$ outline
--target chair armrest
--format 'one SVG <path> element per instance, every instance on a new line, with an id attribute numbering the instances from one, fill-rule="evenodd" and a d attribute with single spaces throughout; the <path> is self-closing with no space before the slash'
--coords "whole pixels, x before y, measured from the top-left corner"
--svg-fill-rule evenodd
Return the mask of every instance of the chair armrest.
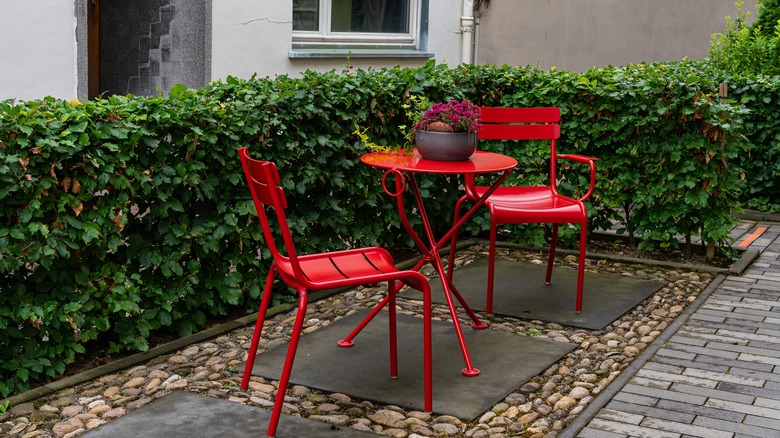
<path id="1" fill-rule="evenodd" d="M 596 173 L 595 170 L 595 162 L 598 158 L 575 154 L 557 154 L 557 158 L 581 163 L 589 165 L 590 171 L 590 185 L 589 189 L 584 196 L 579 199 L 580 202 L 587 200 L 592 194 L 594 190 L 595 186 Z"/>

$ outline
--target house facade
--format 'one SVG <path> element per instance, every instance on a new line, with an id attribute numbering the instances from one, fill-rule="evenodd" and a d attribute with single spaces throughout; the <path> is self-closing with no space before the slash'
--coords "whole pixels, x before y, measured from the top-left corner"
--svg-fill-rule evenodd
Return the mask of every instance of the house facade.
<path id="1" fill-rule="evenodd" d="M 579 72 L 593 66 L 706 57 L 711 34 L 725 30 L 725 16 L 736 13 L 733 0 L 480 0 L 474 12 L 475 0 L 74 0 L 32 0 L 28 1 L 0 0 L 0 99 L 30 100 L 50 96 L 69 99 L 111 94 L 153 95 L 166 92 L 177 82 L 194 88 L 230 75 L 235 77 L 294 75 L 310 69 L 322 71 L 346 68 L 417 66 L 431 59 L 453 66 L 463 63 L 554 66 Z M 755 0 L 743 7 L 755 11 Z"/>

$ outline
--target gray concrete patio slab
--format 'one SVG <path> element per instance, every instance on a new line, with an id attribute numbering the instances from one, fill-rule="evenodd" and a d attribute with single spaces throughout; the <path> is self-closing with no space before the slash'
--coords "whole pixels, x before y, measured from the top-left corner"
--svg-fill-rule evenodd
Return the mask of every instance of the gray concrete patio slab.
<path id="1" fill-rule="evenodd" d="M 336 343 L 347 335 L 369 311 L 362 311 L 337 321 L 326 327 L 302 336 L 291 376 L 291 383 L 331 392 L 336 392 L 386 405 L 395 405 L 414 410 L 423 410 L 423 374 L 422 319 L 398 314 L 399 376 L 396 380 L 389 378 L 388 320 L 386 312 L 382 312 L 358 335 L 352 348 L 339 348 Z M 488 330 L 474 330 L 464 325 L 463 332 L 474 365 L 481 373 L 475 377 L 466 377 L 461 374 L 464 364 L 452 322 L 433 321 L 433 408 L 435 413 L 452 415 L 468 421 L 473 420 L 577 346 L 573 344 Z M 287 346 L 283 345 L 259 355 L 254 366 L 253 375 L 279 380 Z"/>
<path id="2" fill-rule="evenodd" d="M 253 407 L 183 391 L 176 391 L 129 414 L 98 427 L 82 435 L 87 438 L 123 438 L 127 437 L 140 438 L 202 438 L 225 437 L 237 438 L 265 436 L 270 416 L 271 410 Z M 379 436 L 374 434 L 360 431 L 347 427 L 340 427 L 321 422 L 283 414 L 277 430 L 277 437 L 312 437 L 365 438 Z"/>
<path id="3" fill-rule="evenodd" d="M 538 320 L 589 329 L 602 329 L 660 289 L 666 283 L 586 272 L 584 281 L 583 310 L 580 314 L 575 313 L 576 283 L 576 269 L 554 268 L 551 284 L 546 285 L 544 281 L 546 266 L 517 261 L 498 259 L 496 263 L 493 310 L 495 314 L 517 317 L 529 320 Z M 484 311 L 486 306 L 487 258 L 482 258 L 455 270 L 454 283 L 460 293 L 475 311 Z M 431 279 L 432 294 L 434 303 L 446 303 L 439 278 Z"/>

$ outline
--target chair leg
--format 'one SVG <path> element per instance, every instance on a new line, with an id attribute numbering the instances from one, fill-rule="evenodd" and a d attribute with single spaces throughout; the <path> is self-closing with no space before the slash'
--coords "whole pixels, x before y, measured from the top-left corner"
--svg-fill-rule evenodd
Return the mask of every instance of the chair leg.
<path id="1" fill-rule="evenodd" d="M 584 272 L 586 252 L 587 232 L 587 222 L 581 223 L 580 248 L 578 266 L 578 274 L 576 298 L 576 308 L 575 306 L 576 313 L 580 313 L 582 310 L 583 293 L 584 279 Z"/>
<path id="2" fill-rule="evenodd" d="M 267 437 L 272 438 L 275 436 L 285 397 L 294 360 L 302 330 L 303 324 L 305 318 L 308 299 L 308 292 L 303 288 L 298 291 L 299 296 L 298 301 L 298 308 L 289 346 L 278 388 L 269 425 L 267 432 Z"/>
<path id="3" fill-rule="evenodd" d="M 388 281 L 388 295 L 390 298 L 388 302 L 389 337 L 390 336 L 389 342 L 390 352 L 390 375 L 392 379 L 396 379 L 398 376 L 397 341 L 396 301 L 395 290 L 395 281 Z"/>
<path id="4" fill-rule="evenodd" d="M 545 281 L 546 285 L 551 283 L 552 270 L 554 262 L 557 243 L 558 232 L 559 224 L 553 224 L 552 236 L 549 249 L 547 269 L 546 274 Z"/>
<path id="5" fill-rule="evenodd" d="M 486 314 L 492 314 L 494 285 L 495 258 L 496 248 L 497 227 L 495 221 L 491 219 L 491 222 L 489 238 L 489 249 L 488 272 L 487 286 L 486 309 Z"/>
<path id="6" fill-rule="evenodd" d="M 251 375 L 251 373 L 256 356 L 258 345 L 271 296 L 275 274 L 275 265 L 272 265 L 268 273 L 258 314 L 250 347 L 240 388 L 246 391 Z"/>
<path id="7" fill-rule="evenodd" d="M 457 231 L 455 231 L 452 236 L 450 244 L 450 252 L 448 260 L 447 269 L 447 275 L 450 280 L 452 280 L 453 276 L 454 265 L 456 249 L 457 239 Z M 463 202 L 468 198 L 465 196 L 463 196 L 456 202 L 453 224 L 457 223 L 460 218 L 460 213 Z"/>
<path id="8" fill-rule="evenodd" d="M 432 321 L 432 314 L 431 293 L 430 288 L 426 282 L 423 292 L 424 308 L 423 322 L 424 328 L 424 412 L 428 413 L 432 413 Z"/>

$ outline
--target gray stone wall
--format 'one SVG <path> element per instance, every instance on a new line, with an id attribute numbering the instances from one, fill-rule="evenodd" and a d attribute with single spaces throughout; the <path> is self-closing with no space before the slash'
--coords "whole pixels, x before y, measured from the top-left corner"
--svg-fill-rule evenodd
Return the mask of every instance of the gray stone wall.
<path id="1" fill-rule="evenodd" d="M 173 85 L 180 83 L 197 89 L 207 83 L 206 4 L 205 0 L 125 0 L 125 1 L 101 1 L 101 91 L 110 94 L 130 94 L 148 96 L 167 93 Z"/>

